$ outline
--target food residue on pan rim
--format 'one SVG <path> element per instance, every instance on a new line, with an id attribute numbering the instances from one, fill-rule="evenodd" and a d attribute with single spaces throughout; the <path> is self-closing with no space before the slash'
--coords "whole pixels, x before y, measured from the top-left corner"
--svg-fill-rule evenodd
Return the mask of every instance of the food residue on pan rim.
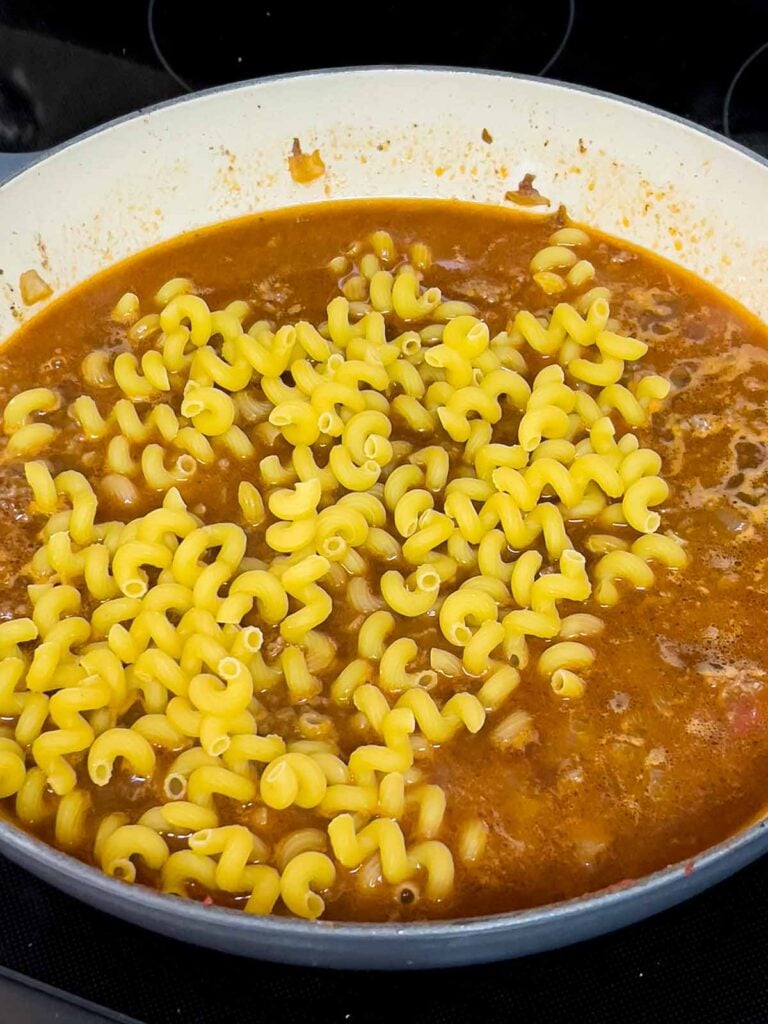
<path id="1" fill-rule="evenodd" d="M 310 153 L 303 153 L 299 137 L 294 137 L 293 142 L 292 152 L 288 159 L 289 172 L 294 181 L 300 184 L 307 184 L 325 175 L 326 167 L 317 147 Z"/>

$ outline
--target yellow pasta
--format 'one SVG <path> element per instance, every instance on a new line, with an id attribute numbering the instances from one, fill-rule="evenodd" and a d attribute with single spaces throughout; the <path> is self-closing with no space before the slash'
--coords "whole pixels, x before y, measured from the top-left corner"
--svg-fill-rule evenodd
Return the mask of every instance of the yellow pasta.
<path id="1" fill-rule="evenodd" d="M 416 837 L 424 839 L 432 839 L 439 833 L 443 823 L 446 805 L 446 799 L 444 791 L 438 786 L 432 785 L 423 785 L 410 790 L 407 799 L 407 803 L 414 806 L 418 809 L 418 816 L 413 830 Z"/>
<path id="2" fill-rule="evenodd" d="M 283 809 L 293 804 L 302 807 L 315 807 L 322 801 L 327 785 L 326 779 L 319 765 L 308 755 L 296 752 L 288 752 L 272 760 L 261 775 L 260 789 L 261 797 L 268 806 L 278 809 Z"/>
<path id="3" fill-rule="evenodd" d="M 242 803 L 249 802 L 255 794 L 255 785 L 251 779 L 214 764 L 205 764 L 195 768 L 190 774 L 185 788 L 189 800 L 203 807 L 211 807 L 213 800 L 213 795 L 218 794 Z"/>
<path id="4" fill-rule="evenodd" d="M 162 868 L 169 855 L 168 845 L 155 831 L 146 826 L 126 824 L 117 828 L 101 845 L 100 861 L 103 869 L 106 873 L 126 882 L 133 882 L 136 878 L 136 866 L 132 858 L 141 858 L 150 869 L 156 870 Z"/>
<path id="5" fill-rule="evenodd" d="M 287 908 L 300 917 L 314 920 L 322 914 L 325 906 L 322 898 L 314 889 L 326 889 L 333 885 L 336 875 L 334 864 L 326 855 L 315 851 L 306 851 L 296 855 L 286 865 L 280 879 L 280 895 Z"/>
<path id="6" fill-rule="evenodd" d="M 380 582 L 381 592 L 388 606 L 401 615 L 408 617 L 414 617 L 426 614 L 434 605 L 440 584 L 440 577 L 425 564 L 420 574 L 415 572 L 413 590 L 408 586 L 399 572 L 392 570 L 384 573 Z"/>
<path id="7" fill-rule="evenodd" d="M 218 436 L 223 435 L 231 428 L 235 418 L 235 406 L 231 397 L 216 388 L 200 386 L 187 391 L 181 406 L 181 413 L 191 419 L 196 429 L 208 436 Z"/>
<path id="8" fill-rule="evenodd" d="M 362 783 L 368 783 L 376 771 L 391 772 L 404 772 L 411 768 L 413 761 L 413 750 L 409 739 L 415 728 L 415 719 L 412 712 L 405 708 L 398 708 L 386 713 L 382 721 L 381 730 L 384 740 L 384 745 L 365 745 L 357 747 L 350 756 L 349 761 L 350 772 L 355 780 Z"/>
<path id="9" fill-rule="evenodd" d="M 532 717 L 526 710 L 516 710 L 507 716 L 495 726 L 490 735 L 490 740 L 493 745 L 505 751 L 509 750 L 516 751 L 524 750 L 529 743 L 535 742 L 537 736 Z"/>
<path id="10" fill-rule="evenodd" d="M 466 820 L 460 830 L 458 842 L 458 857 L 466 864 L 472 864 L 478 861 L 483 856 L 487 843 L 489 829 L 487 824 L 480 818 L 474 817 Z"/>
<path id="11" fill-rule="evenodd" d="M 26 774 L 26 768 L 23 751 L 20 745 L 11 739 L 0 738 L 0 798 L 10 796 L 19 792 L 25 780 Z"/>
<path id="12" fill-rule="evenodd" d="M 129 763 L 134 774 L 147 778 L 152 776 L 155 765 L 155 756 L 153 748 L 147 739 L 134 729 L 112 728 L 102 733 L 95 738 L 88 751 L 88 769 L 90 777 L 96 785 L 103 786 L 108 783 L 112 775 L 115 760 L 120 757 Z"/>
<path id="13" fill-rule="evenodd" d="M 3 427 L 6 434 L 12 435 L 31 425 L 29 419 L 36 414 L 52 412 L 59 407 L 60 397 L 53 390 L 46 388 L 33 388 L 17 394 L 7 402 L 3 414 Z"/>
<path id="14" fill-rule="evenodd" d="M 428 687 L 434 683 L 435 676 L 432 670 L 410 672 L 407 667 L 416 657 L 418 650 L 416 642 L 408 637 L 401 637 L 386 646 L 379 663 L 379 673 L 381 684 L 387 691 L 395 693 L 416 686 Z"/>
<path id="15" fill-rule="evenodd" d="M 595 587 L 595 598 L 601 604 L 607 606 L 613 605 L 618 601 L 619 595 L 614 580 L 624 579 L 639 590 L 649 587 L 654 583 L 654 572 L 641 556 L 633 552 L 617 550 L 608 553 L 601 558 L 594 569 Z"/>
<path id="16" fill-rule="evenodd" d="M 69 848 L 77 846 L 82 843 L 86 835 L 88 817 L 92 808 L 91 799 L 88 793 L 82 790 L 74 789 L 62 797 L 57 808 L 54 827 L 56 840 L 60 845 Z"/>
<path id="17" fill-rule="evenodd" d="M 170 854 L 163 864 L 161 870 L 161 888 L 163 892 L 180 896 L 189 896 L 188 885 L 192 882 L 209 891 L 214 890 L 216 886 L 216 863 L 213 859 L 189 850 L 179 850 Z"/>
<path id="18" fill-rule="evenodd" d="M 188 841 L 191 850 L 203 856 L 220 855 L 215 870 L 214 880 L 216 887 L 225 892 L 241 892 L 249 888 L 248 883 L 247 866 L 250 862 L 261 860 L 266 856 L 266 845 L 245 827 L 238 825 L 232 825 L 203 829 L 192 834 Z"/>
<path id="19" fill-rule="evenodd" d="M 16 813 L 20 821 L 28 825 L 38 825 L 48 819 L 55 811 L 53 804 L 48 797 L 48 790 L 47 779 L 44 771 L 36 766 L 27 771 L 24 779 L 16 795 L 15 806 Z"/>

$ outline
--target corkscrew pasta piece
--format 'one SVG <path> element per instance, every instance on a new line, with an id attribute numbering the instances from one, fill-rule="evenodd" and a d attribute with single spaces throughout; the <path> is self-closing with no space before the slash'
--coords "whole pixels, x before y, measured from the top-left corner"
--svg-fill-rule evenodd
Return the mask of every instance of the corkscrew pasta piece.
<path id="1" fill-rule="evenodd" d="M 37 414 L 54 412 L 60 405 L 59 395 L 51 389 L 41 387 L 26 390 L 15 395 L 7 402 L 3 414 L 3 427 L 6 434 L 11 435 L 30 425 L 30 418 Z"/>
<path id="2" fill-rule="evenodd" d="M 434 839 L 439 833 L 443 824 L 446 806 L 446 797 L 442 788 L 435 785 L 422 785 L 409 790 L 406 800 L 406 804 L 415 808 L 417 812 L 417 818 L 413 830 L 414 836 L 421 839 Z"/>
<path id="3" fill-rule="evenodd" d="M 82 844 L 86 836 L 88 821 L 92 808 L 92 803 L 90 794 L 80 789 L 74 789 L 61 797 L 55 813 L 54 831 L 57 843 L 66 848 L 72 848 Z"/>
<path id="4" fill-rule="evenodd" d="M 408 708 L 396 708 L 386 713 L 381 725 L 381 731 L 384 741 L 381 745 L 363 745 L 356 747 L 349 757 L 349 769 L 354 780 L 363 784 L 369 783 L 375 772 L 404 772 L 412 767 L 414 758 L 410 737 L 415 729 L 415 717 Z"/>
<path id="5" fill-rule="evenodd" d="M 475 864 L 482 857 L 487 845 L 489 831 L 488 824 L 478 817 L 470 817 L 464 821 L 459 832 L 458 845 L 458 857 L 465 864 Z"/>
<path id="6" fill-rule="evenodd" d="M 26 773 L 26 768 L 23 748 L 16 742 L 8 738 L 0 738 L 0 798 L 9 797 L 19 792 L 24 784 Z"/>
<path id="7" fill-rule="evenodd" d="M 194 769 L 190 774 L 186 784 L 186 794 L 191 802 L 204 807 L 212 807 L 214 794 L 231 799 L 239 803 L 246 803 L 252 800 L 256 792 L 256 787 L 251 778 L 217 765 L 206 764 Z"/>
<path id="8" fill-rule="evenodd" d="M 315 889 L 329 889 L 336 879 L 336 870 L 332 860 L 324 854 L 314 851 L 306 851 L 298 854 L 287 863 L 280 878 L 280 895 L 287 908 L 299 917 L 313 920 L 322 915 L 325 908 L 324 900 Z"/>
<path id="9" fill-rule="evenodd" d="M 417 688 L 405 692 L 397 701 L 396 708 L 404 707 L 412 711 L 419 728 L 425 737 L 432 743 L 442 744 L 451 739 L 462 726 L 472 733 L 479 732 L 485 721 L 485 711 L 477 697 L 468 693 L 457 693 L 440 708 L 429 694 Z"/>
<path id="10" fill-rule="evenodd" d="M 113 728 L 105 731 L 94 739 L 88 751 L 88 772 L 95 785 L 103 786 L 108 783 L 112 775 L 115 760 L 119 757 L 127 761 L 135 775 L 149 778 L 153 773 L 156 761 L 154 751 L 149 741 L 136 730 L 121 728 Z"/>
<path id="11" fill-rule="evenodd" d="M 211 858 L 189 849 L 182 849 L 171 853 L 162 865 L 160 887 L 164 893 L 185 897 L 190 897 L 188 886 L 193 883 L 209 892 L 216 890 L 216 862 Z"/>
<path id="12" fill-rule="evenodd" d="M 528 744 L 536 742 L 538 737 L 530 712 L 520 709 L 508 715 L 494 727 L 490 735 L 490 742 L 495 746 L 503 750 L 523 751 Z"/>
<path id="13" fill-rule="evenodd" d="M 267 855 L 267 846 L 243 825 L 230 825 L 203 829 L 190 835 L 188 841 L 190 850 L 203 856 L 218 856 L 214 877 L 215 885 L 219 890 L 226 892 L 243 892 L 249 888 L 247 872 L 249 863 L 263 860 Z"/>
<path id="14" fill-rule="evenodd" d="M 400 637 L 386 646 L 379 663 L 379 674 L 382 686 L 390 692 L 399 692 L 414 686 L 429 687 L 434 681 L 434 674 L 431 670 L 409 671 L 407 667 L 415 658 L 418 652 L 418 647 L 415 641 L 408 637 Z"/>
<path id="15" fill-rule="evenodd" d="M 289 751 L 269 763 L 262 774 L 260 785 L 261 798 L 267 805 L 282 810 L 292 804 L 302 807 L 315 807 L 321 803 L 327 787 L 327 781 L 321 768 L 310 755 Z"/>
<path id="16" fill-rule="evenodd" d="M 49 797 L 47 779 L 44 771 L 36 766 L 26 770 L 26 774 L 16 794 L 15 809 L 18 819 L 23 823 L 29 826 L 39 825 L 45 822 L 54 814 L 56 809 Z"/>
<path id="17" fill-rule="evenodd" d="M 157 870 L 162 868 L 169 856 L 169 847 L 159 834 L 147 826 L 126 824 L 118 827 L 101 845 L 100 858 L 102 869 L 108 874 L 126 882 L 133 882 L 136 878 L 136 865 L 133 858 L 140 858 L 151 870 Z"/>
<path id="18" fill-rule="evenodd" d="M 435 900 L 443 898 L 449 894 L 453 886 L 454 876 L 453 861 L 449 850 L 444 844 L 434 841 L 422 842 L 407 848 L 401 828 L 396 822 L 386 818 L 376 818 L 356 834 L 352 817 L 348 814 L 342 814 L 333 819 L 328 828 L 329 835 L 335 856 L 346 867 L 358 867 L 378 848 L 383 876 L 388 883 L 395 885 L 415 876 L 422 869 L 427 877 L 426 897 Z"/>
<path id="19" fill-rule="evenodd" d="M 142 815 L 138 823 L 148 825 L 160 833 L 167 832 L 177 834 L 215 828 L 218 824 L 218 817 L 214 811 L 185 801 L 179 801 L 152 808 Z"/>

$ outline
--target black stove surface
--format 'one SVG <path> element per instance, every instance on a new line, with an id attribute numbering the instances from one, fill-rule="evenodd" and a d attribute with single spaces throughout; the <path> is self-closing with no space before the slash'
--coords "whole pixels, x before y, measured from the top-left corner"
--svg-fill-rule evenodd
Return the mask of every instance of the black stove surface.
<path id="1" fill-rule="evenodd" d="M 38 0 L 0 0 L 0 153 L 41 151 L 110 118 L 193 89 L 269 74 L 318 67 L 402 63 L 473 66 L 541 74 L 618 93 L 692 119 L 768 156 L 768 0 L 736 0 L 714 6 L 670 0 L 628 4 L 598 0 L 527 0 L 496 5 L 476 0 L 459 19 L 447 14 L 446 4 L 307 5 L 220 0 L 202 16 L 188 0 L 133 0 L 114 5 Z M 53 890 L 4 860 L 0 864 L 0 1024 L 41 1020 L 82 1021 L 96 1019 L 75 1003 L 50 1011 L 40 990 L 24 1002 L 18 976 L 4 977 L 4 968 L 63 990 L 149 1024 L 177 1021 L 258 1022 L 441 1022 L 528 1020 L 536 1022 L 677 1021 L 748 1024 L 767 1021 L 768 864 L 759 864 L 683 906 L 623 932 L 558 952 L 492 966 L 415 975 L 332 973 L 262 964 L 188 947 L 118 922 Z"/>
<path id="2" fill-rule="evenodd" d="M 727 5 L 707 6 L 687 0 L 647 0 L 643 4 L 622 5 L 610 0 L 518 0 L 505 4 L 473 0 L 471 24 L 445 16 L 445 5 L 426 0 L 409 11 L 401 3 L 382 0 L 375 6 L 375 31 L 362 5 L 336 2 L 330 16 L 324 4 L 307 5 L 306 11 L 285 3 L 248 4 L 241 0 L 217 0 L 214 17 L 195 18 L 188 0 L 133 0 L 114 7 L 56 0 L 0 0 L 0 152 L 44 149 L 119 114 L 196 89 L 261 76 L 320 67 L 401 63 L 481 67 L 549 76 L 614 92 L 680 114 L 768 155 L 766 91 L 768 84 L 768 3 L 764 0 L 731 0 Z"/>

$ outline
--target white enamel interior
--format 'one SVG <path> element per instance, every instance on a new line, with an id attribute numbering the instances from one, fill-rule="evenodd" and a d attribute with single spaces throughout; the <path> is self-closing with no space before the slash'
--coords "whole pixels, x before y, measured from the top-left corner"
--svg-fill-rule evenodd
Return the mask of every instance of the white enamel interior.
<path id="1" fill-rule="evenodd" d="M 199 96 L 124 120 L 63 149 L 0 188 L 0 338 L 40 308 L 24 309 L 17 290 L 20 272 L 34 267 L 59 294 L 110 263 L 190 229 L 253 212 L 310 202 L 365 196 L 429 196 L 498 203 L 526 172 L 535 173 L 538 190 L 579 220 L 656 251 L 714 283 L 768 321 L 768 166 L 739 150 L 688 125 L 614 99 L 542 81 L 471 72 L 375 69 L 324 73 L 268 80 Z M 328 168 L 325 177 L 307 186 L 291 180 L 285 162 L 295 136 L 306 150 L 318 147 Z M 494 138 L 490 144 L 482 140 L 483 128 Z"/>

